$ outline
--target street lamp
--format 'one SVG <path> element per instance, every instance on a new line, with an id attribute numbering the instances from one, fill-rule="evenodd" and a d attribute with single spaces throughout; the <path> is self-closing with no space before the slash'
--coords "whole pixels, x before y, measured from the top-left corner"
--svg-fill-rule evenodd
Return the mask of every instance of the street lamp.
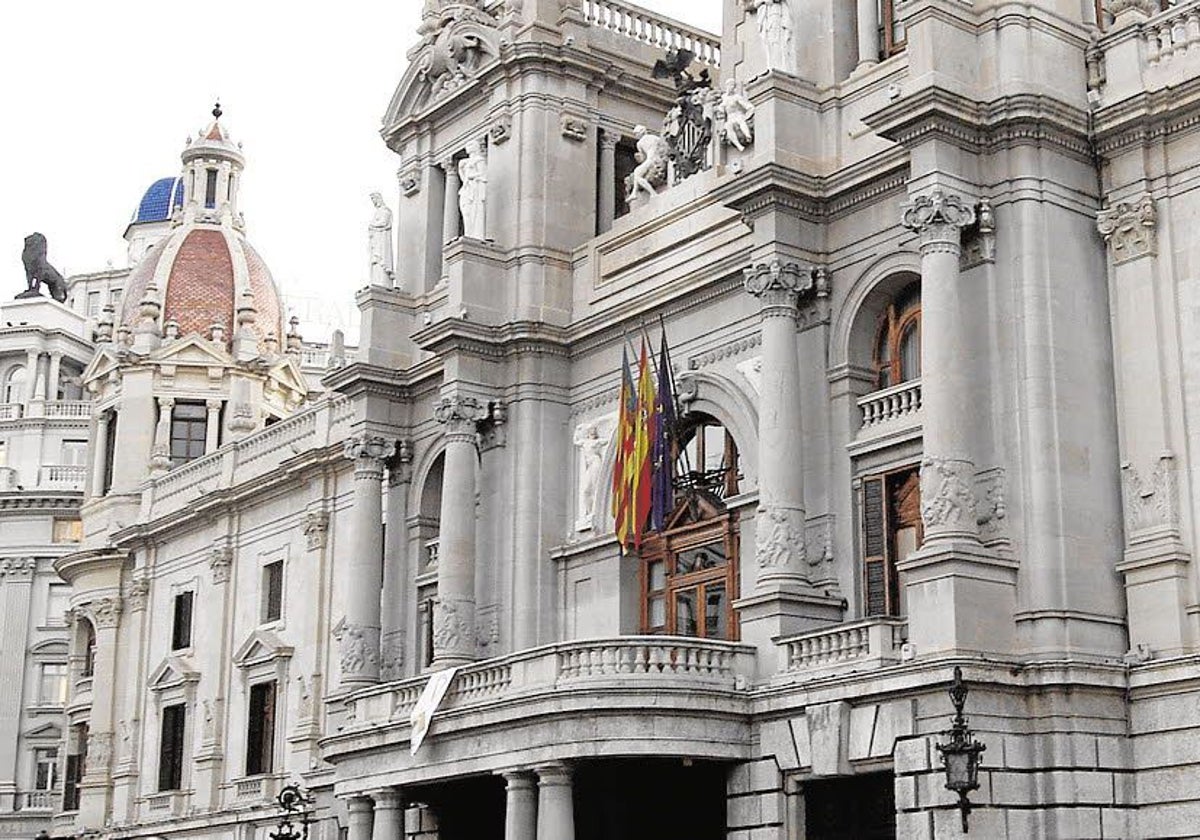
<path id="1" fill-rule="evenodd" d="M 963 712 L 968 692 L 967 686 L 963 683 L 961 667 L 955 666 L 953 674 L 953 682 L 948 694 L 956 711 L 949 731 L 950 741 L 945 744 L 937 743 L 936 748 L 941 755 L 946 774 L 945 788 L 958 794 L 963 834 L 968 833 L 968 816 L 971 810 L 968 794 L 979 788 L 978 775 L 981 754 L 987 747 L 974 738 Z"/>
<path id="2" fill-rule="evenodd" d="M 268 833 L 271 840 L 307 840 L 310 821 L 308 807 L 312 802 L 311 796 L 296 784 L 289 784 L 280 791 L 277 800 L 284 812 L 276 830 Z M 300 820 L 300 829 L 296 828 L 293 821 L 298 815 Z"/>

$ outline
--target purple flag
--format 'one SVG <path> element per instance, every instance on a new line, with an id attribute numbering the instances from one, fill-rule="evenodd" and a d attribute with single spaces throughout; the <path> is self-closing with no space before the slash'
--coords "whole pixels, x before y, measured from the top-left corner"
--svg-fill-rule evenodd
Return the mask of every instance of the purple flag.
<path id="1" fill-rule="evenodd" d="M 657 419 L 651 453 L 653 467 L 651 495 L 651 530 L 659 532 L 665 530 L 667 519 L 674 506 L 673 481 L 673 460 L 672 444 L 676 419 L 674 399 L 674 386 L 668 347 L 663 329 L 661 340 L 655 412 Z"/>

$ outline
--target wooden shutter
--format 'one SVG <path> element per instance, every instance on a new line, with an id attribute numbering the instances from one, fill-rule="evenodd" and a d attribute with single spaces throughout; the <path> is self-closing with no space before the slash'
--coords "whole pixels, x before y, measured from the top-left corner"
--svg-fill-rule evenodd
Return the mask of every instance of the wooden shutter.
<path id="1" fill-rule="evenodd" d="M 866 616 L 886 615 L 888 611 L 886 539 L 887 531 L 884 485 L 884 479 L 881 475 L 863 479 L 861 512 L 863 539 L 864 603 Z"/>
<path id="2" fill-rule="evenodd" d="M 82 756 L 78 754 L 68 754 L 66 758 L 66 764 L 64 780 L 62 807 L 64 811 L 73 811 L 78 809 L 78 782 L 81 775 Z"/>

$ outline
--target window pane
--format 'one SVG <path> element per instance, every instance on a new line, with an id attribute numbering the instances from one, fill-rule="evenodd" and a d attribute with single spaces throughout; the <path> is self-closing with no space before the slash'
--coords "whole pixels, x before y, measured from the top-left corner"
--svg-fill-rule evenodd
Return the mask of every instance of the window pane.
<path id="1" fill-rule="evenodd" d="M 679 635 L 692 636 L 698 636 L 697 609 L 697 599 L 698 591 L 694 589 L 689 589 L 675 592 L 675 633 Z"/>
<path id="2" fill-rule="evenodd" d="M 65 706 L 67 691 L 67 666 L 63 663 L 43 663 L 41 667 L 41 681 L 39 698 L 41 705 L 56 706 Z"/>
<path id="3" fill-rule="evenodd" d="M 172 649 L 177 650 L 189 647 L 191 643 L 191 638 L 193 603 L 194 594 L 190 591 L 176 594 L 172 640 Z"/>
<path id="4" fill-rule="evenodd" d="M 267 622 L 278 620 L 281 615 L 283 572 L 283 566 L 282 561 L 276 561 L 264 566 L 264 602 L 263 621 Z"/>
<path id="5" fill-rule="evenodd" d="M 676 574 L 682 574 L 718 568 L 726 562 L 724 547 L 720 542 L 680 551 L 676 557 Z"/>
<path id="6" fill-rule="evenodd" d="M 648 564 L 648 591 L 660 591 L 665 588 L 666 581 L 665 572 L 665 563 L 661 561 L 656 561 Z"/>
<path id="7" fill-rule="evenodd" d="M 705 637 L 723 639 L 728 637 L 727 616 L 727 598 L 726 587 L 724 583 L 716 583 L 705 586 Z"/>
<path id="8" fill-rule="evenodd" d="M 275 697 L 275 682 L 267 682 L 251 685 L 247 737 L 246 774 L 254 775 L 271 772 L 273 768 Z"/>
<path id="9" fill-rule="evenodd" d="M 661 628 L 665 626 L 666 622 L 666 602 L 664 598 L 661 596 L 649 599 L 647 612 L 648 614 L 648 623 L 651 628 Z"/>
<path id="10" fill-rule="evenodd" d="M 920 377 L 920 335 L 918 322 L 913 321 L 905 330 L 901 338 L 899 351 L 900 359 L 900 373 L 901 381 L 908 381 Z"/>

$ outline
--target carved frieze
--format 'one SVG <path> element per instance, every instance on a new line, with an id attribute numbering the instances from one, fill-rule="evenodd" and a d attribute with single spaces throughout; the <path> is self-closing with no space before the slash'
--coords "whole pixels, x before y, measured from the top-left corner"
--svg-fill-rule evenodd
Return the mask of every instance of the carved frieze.
<path id="1" fill-rule="evenodd" d="M 434 604 L 433 638 L 435 651 L 462 651 L 465 647 L 473 653 L 476 629 L 470 625 L 467 617 L 471 610 L 469 602 L 462 602 L 440 596 Z"/>
<path id="2" fill-rule="evenodd" d="M 920 475 L 921 497 L 921 515 L 926 532 L 951 531 L 975 533 L 978 527 L 976 498 L 974 490 L 975 470 L 970 461 L 958 459 L 927 457 L 922 461 Z"/>
<path id="3" fill-rule="evenodd" d="M 404 675 L 403 671 L 405 656 L 405 638 L 402 630 L 393 630 L 382 636 L 380 644 L 380 677 L 385 681 L 401 679 Z"/>
<path id="4" fill-rule="evenodd" d="M 342 676 L 351 676 L 375 670 L 379 663 L 378 646 L 378 629 L 355 624 L 343 617 L 333 629 L 332 633 L 339 646 L 339 662 Z"/>
<path id="5" fill-rule="evenodd" d="M 1007 513 L 1005 490 L 1005 473 L 1003 468 L 997 467 L 992 469 L 980 471 L 976 476 L 975 488 L 977 504 L 977 522 L 981 539 L 991 541 L 1004 536 Z"/>
<path id="6" fill-rule="evenodd" d="M 1110 246 L 1114 262 L 1121 263 L 1157 253 L 1157 212 L 1153 198 L 1146 192 L 1139 197 L 1128 201 L 1121 201 L 1098 212 L 1097 229 Z"/>
<path id="7" fill-rule="evenodd" d="M 488 133 L 489 138 L 492 145 L 499 145 L 505 143 L 512 136 L 512 125 L 511 118 L 507 115 L 502 115 L 493 122 L 489 128 Z"/>
<path id="8" fill-rule="evenodd" d="M 807 561 L 807 554 L 805 536 L 805 524 L 802 511 L 773 505 L 758 508 L 756 522 L 755 553 L 758 566 L 763 569 L 800 569 Z"/>
<path id="9" fill-rule="evenodd" d="M 328 511 L 318 509 L 306 511 L 302 527 L 306 540 L 306 548 L 310 551 L 320 550 L 326 547 L 330 516 Z"/>
<path id="10" fill-rule="evenodd" d="M 397 178 L 400 189 L 403 196 L 408 197 L 417 194 L 420 190 L 421 185 L 419 172 L 416 168 L 404 169 L 397 170 Z"/>
<path id="11" fill-rule="evenodd" d="M 1176 472 L 1173 453 L 1163 453 L 1148 475 L 1144 475 L 1129 462 L 1122 463 L 1122 483 L 1127 533 L 1132 534 L 1156 529 L 1177 527 L 1179 520 L 1178 493 Z"/>

